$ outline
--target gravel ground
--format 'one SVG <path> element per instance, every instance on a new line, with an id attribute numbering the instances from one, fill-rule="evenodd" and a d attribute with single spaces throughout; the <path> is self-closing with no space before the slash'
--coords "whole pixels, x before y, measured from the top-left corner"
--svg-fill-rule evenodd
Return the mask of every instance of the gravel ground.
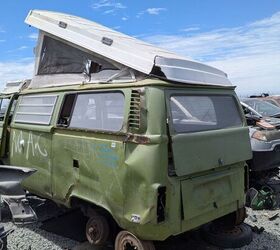
<path id="1" fill-rule="evenodd" d="M 263 227 L 264 231 L 260 234 L 254 233 L 253 238 L 253 240 L 250 245 L 241 248 L 239 249 L 253 250 L 253 249 L 257 250 L 276 249 L 280 249 L 280 209 L 276 210 L 268 210 L 254 211 L 251 209 L 247 209 L 248 217 L 246 220 L 247 223 L 252 226 L 256 226 L 259 228 Z M 271 217 L 272 219 L 270 220 Z"/>
<path id="2" fill-rule="evenodd" d="M 39 222 L 27 225 L 15 225 L 11 220 L 11 216 L 7 208 L 2 209 L 2 224 L 6 230 L 12 229 L 13 231 L 8 237 L 8 249 L 11 250 L 51 250 L 72 249 L 78 244 L 76 241 L 66 238 L 60 236 L 40 229 L 41 224 L 42 226 L 42 221 L 46 220 L 61 213 L 61 210 L 57 208 L 54 204 L 48 203 L 37 212 Z"/>
<path id="3" fill-rule="evenodd" d="M 8 236 L 8 250 L 29 250 L 50 249 L 56 250 L 67 249 L 71 249 L 78 244 L 76 242 L 66 238 L 61 237 L 51 233 L 49 233 L 40 229 L 38 224 L 29 225 L 23 227 L 15 226 L 11 223 L 5 223 L 5 228 L 10 229 L 8 228 L 13 228 L 14 232 Z"/>
<path id="4" fill-rule="evenodd" d="M 94 248 L 86 242 L 81 243 L 43 230 L 39 227 L 43 224 L 40 222 L 30 225 L 21 226 L 15 225 L 11 222 L 11 218 L 8 212 L 4 210 L 2 214 L 3 219 L 2 223 L 7 231 L 7 229 L 15 229 L 8 237 L 8 250 L 15 250 L 70 250 L 113 250 L 112 245 L 104 248 Z M 261 233 L 253 233 L 253 240 L 250 245 L 240 248 L 243 250 L 255 250 L 280 249 L 280 209 L 271 211 L 264 210 L 260 211 L 254 211 L 248 208 L 248 218 L 246 219 L 246 223 L 259 228 L 263 227 L 264 231 Z M 203 240 L 198 232 L 193 232 L 186 238 L 179 237 L 170 239 L 169 241 L 162 243 L 157 243 L 156 246 L 157 250 L 179 250 L 188 249 L 192 250 L 196 249 L 219 250 L 220 248 L 210 245 Z M 39 220 L 44 221 L 50 217 L 57 216 L 61 211 L 51 206 L 42 209 L 38 214 Z M 274 216 L 273 220 L 269 219 Z"/>

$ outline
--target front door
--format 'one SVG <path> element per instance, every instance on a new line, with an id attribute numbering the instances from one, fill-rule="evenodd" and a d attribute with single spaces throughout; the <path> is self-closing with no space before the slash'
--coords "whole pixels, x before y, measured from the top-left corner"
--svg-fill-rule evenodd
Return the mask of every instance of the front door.
<path id="1" fill-rule="evenodd" d="M 23 184 L 26 189 L 36 194 L 46 197 L 51 197 L 51 178 L 52 156 L 52 138 L 53 136 L 52 131 L 53 127 L 52 123 L 55 119 L 53 116 L 55 106 L 58 96 L 55 94 L 37 94 L 35 95 L 24 95 L 19 98 L 17 107 L 11 124 L 10 147 L 10 154 L 9 152 L 10 164 L 13 165 L 33 168 L 38 169 L 36 173 L 25 180 Z"/>

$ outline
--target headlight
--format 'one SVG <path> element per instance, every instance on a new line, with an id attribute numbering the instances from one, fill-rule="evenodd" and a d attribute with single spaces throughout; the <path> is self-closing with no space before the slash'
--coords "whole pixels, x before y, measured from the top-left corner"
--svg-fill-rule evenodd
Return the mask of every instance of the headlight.
<path id="1" fill-rule="evenodd" d="M 263 141 L 267 141 L 267 138 L 265 134 L 261 131 L 255 131 L 252 135 L 251 137 L 255 139 Z"/>

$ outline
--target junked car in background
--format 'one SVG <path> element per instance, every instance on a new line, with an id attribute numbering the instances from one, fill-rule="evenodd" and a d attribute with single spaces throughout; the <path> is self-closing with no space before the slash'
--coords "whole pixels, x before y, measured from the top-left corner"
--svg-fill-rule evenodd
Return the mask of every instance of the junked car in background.
<path id="1" fill-rule="evenodd" d="M 276 106 L 280 107 L 280 96 L 267 96 L 269 97 L 261 98 L 264 100 Z"/>
<path id="2" fill-rule="evenodd" d="M 253 158 L 250 165 L 252 171 L 260 171 L 278 168 L 280 165 L 280 119 L 277 117 L 280 117 L 280 108 L 263 100 L 259 99 L 250 99 L 242 99 L 241 102 L 250 130 L 251 143 L 253 154 Z"/>
<path id="3" fill-rule="evenodd" d="M 250 169 L 250 186 L 259 190 L 264 187 L 268 187 L 272 189 L 272 191 L 278 194 L 280 189 L 280 178 L 279 174 L 280 160 L 280 118 L 280 108 L 272 104 L 267 102 L 263 99 L 255 98 L 249 98 L 243 99 L 241 101 L 250 131 L 251 145 L 253 154 L 253 158 L 247 162 Z"/>
<path id="4" fill-rule="evenodd" d="M 270 117 L 275 118 L 280 118 L 280 107 L 274 105 L 263 98 L 246 98 L 242 99 L 242 102 L 246 104 L 252 109 L 254 110 L 256 115 L 260 116 L 267 119 L 268 118 Z"/>
<path id="5" fill-rule="evenodd" d="M 280 95 L 268 95 L 264 96 L 261 96 L 257 98 L 268 102 L 276 106 L 280 107 Z"/>

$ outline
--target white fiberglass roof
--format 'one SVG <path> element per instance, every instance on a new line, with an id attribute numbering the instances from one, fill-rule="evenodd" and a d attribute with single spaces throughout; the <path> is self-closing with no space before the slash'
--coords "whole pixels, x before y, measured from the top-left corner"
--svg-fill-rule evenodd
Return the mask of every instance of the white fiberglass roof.
<path id="1" fill-rule="evenodd" d="M 11 81 L 7 82 L 5 87 L 1 93 L 2 94 L 8 94 L 19 93 L 22 89 L 27 88 L 31 81 L 30 79 L 26 79 L 28 80 Z"/>
<path id="2" fill-rule="evenodd" d="M 190 60 L 176 54 L 159 48 L 132 37 L 113 30 L 91 21 L 78 17 L 66 14 L 54 12 L 37 10 L 31 10 L 25 21 L 28 24 L 41 30 L 79 46 L 128 67 L 148 75 L 152 75 L 157 76 L 158 71 L 160 71 L 159 76 L 174 81 L 195 84 L 221 85 L 226 86 L 231 85 L 225 73 L 215 68 L 199 63 Z"/>

